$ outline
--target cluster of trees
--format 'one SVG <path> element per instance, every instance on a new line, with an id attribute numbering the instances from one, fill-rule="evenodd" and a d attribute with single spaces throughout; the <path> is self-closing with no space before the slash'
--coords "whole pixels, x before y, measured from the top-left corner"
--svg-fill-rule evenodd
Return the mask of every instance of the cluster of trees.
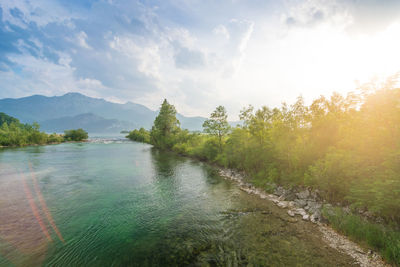
<path id="1" fill-rule="evenodd" d="M 340 203 L 368 210 L 385 219 L 400 225 L 400 88 L 394 88 L 393 83 L 388 83 L 378 89 L 371 90 L 372 86 L 366 86 L 357 94 L 352 92 L 345 97 L 335 93 L 329 98 L 320 97 L 307 106 L 301 96 L 293 105 L 282 104 L 280 108 L 269 108 L 265 106 L 257 110 L 250 106 L 242 110 L 240 116 L 243 124 L 234 128 L 229 127 L 225 107 L 219 106 L 204 124 L 204 133 L 192 133 L 179 127 L 175 108 L 165 100 L 150 132 L 143 129 L 131 133 L 130 138 L 139 141 L 143 140 L 160 148 L 173 150 L 182 154 L 192 156 L 246 172 L 253 180 L 255 184 L 268 190 L 275 184 L 287 186 L 307 186 L 319 189 L 324 198 L 334 203 Z"/>
<path id="2" fill-rule="evenodd" d="M 150 135 L 149 131 L 148 131 L 143 128 L 138 129 L 140 130 L 136 130 L 136 129 L 130 132 L 129 133 L 126 137 L 130 139 L 131 140 L 144 143 L 150 143 Z"/>
<path id="3" fill-rule="evenodd" d="M 80 127 L 79 129 L 73 130 L 68 130 L 64 131 L 64 136 L 63 136 L 65 141 L 82 141 L 88 139 L 88 133 L 82 129 Z"/>
<path id="4" fill-rule="evenodd" d="M 35 123 L 31 124 L 24 124 L 20 123 L 18 119 L 11 117 L 4 113 L 0 113 L 0 146 L 21 146 L 37 144 L 40 145 L 52 143 L 58 143 L 66 141 L 80 141 L 88 138 L 87 133 L 81 129 L 75 130 L 66 131 L 64 135 L 56 134 L 46 134 L 45 132 L 41 132 L 39 124 Z"/>

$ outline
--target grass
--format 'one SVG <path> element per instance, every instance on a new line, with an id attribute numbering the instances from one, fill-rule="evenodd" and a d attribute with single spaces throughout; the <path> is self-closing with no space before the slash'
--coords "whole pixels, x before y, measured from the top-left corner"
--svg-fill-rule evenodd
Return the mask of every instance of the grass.
<path id="1" fill-rule="evenodd" d="M 354 240 L 366 245 L 372 249 L 379 252 L 386 261 L 400 267 L 400 232 L 380 224 L 369 222 L 357 215 L 344 213 L 340 208 L 330 210 L 324 209 L 323 212 L 324 217 L 327 218 L 332 227 Z"/>

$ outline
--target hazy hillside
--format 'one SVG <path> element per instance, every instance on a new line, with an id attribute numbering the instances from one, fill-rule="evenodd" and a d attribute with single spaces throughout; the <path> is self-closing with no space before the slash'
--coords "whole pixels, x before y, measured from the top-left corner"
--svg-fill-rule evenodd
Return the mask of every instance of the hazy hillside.
<path id="1" fill-rule="evenodd" d="M 89 132 L 94 133 L 116 133 L 125 130 L 133 129 L 137 127 L 136 123 L 121 121 L 114 119 L 106 119 L 102 117 L 95 115 L 91 113 L 86 113 L 79 115 L 48 120 L 40 123 L 42 130 L 49 132 L 54 132 L 61 133 L 65 130 L 82 128 Z"/>
<path id="2" fill-rule="evenodd" d="M 48 97 L 40 95 L 35 95 L 27 97 L 14 99 L 9 98 L 0 100 L 0 111 L 17 118 L 22 122 L 26 123 L 39 122 L 44 130 L 49 131 L 59 131 L 64 128 L 69 128 L 74 125 L 81 125 L 89 131 L 92 132 L 89 128 L 96 129 L 96 132 L 104 132 L 100 131 L 103 125 L 106 132 L 114 131 L 110 129 L 130 129 L 140 127 L 150 128 L 152 125 L 157 112 L 150 109 L 142 105 L 130 102 L 124 104 L 120 104 L 109 102 L 103 99 L 92 98 L 78 93 L 69 93 L 62 96 L 58 96 Z M 204 118 L 200 117 L 186 117 L 182 115 L 178 115 L 182 128 L 186 128 L 190 130 L 201 130 Z M 91 116 L 87 116 L 90 112 Z"/>

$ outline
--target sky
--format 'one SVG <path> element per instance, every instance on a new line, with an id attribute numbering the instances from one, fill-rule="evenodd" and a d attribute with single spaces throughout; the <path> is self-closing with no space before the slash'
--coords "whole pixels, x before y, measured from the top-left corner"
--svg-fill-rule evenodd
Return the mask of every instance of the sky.
<path id="1" fill-rule="evenodd" d="M 334 91 L 344 94 L 355 90 L 357 86 L 373 79 L 381 79 L 400 71 L 400 0 L 394 0 L 164 0 L 154 1 L 102 0 L 0 0 L 0 98 L 15 98 L 38 94 L 49 96 L 62 95 L 68 92 L 77 92 L 119 103 L 131 102 L 140 103 L 156 111 L 165 97 L 177 108 L 178 112 L 188 116 L 208 116 L 216 106 L 222 105 L 226 107 L 231 120 L 235 120 L 243 107 L 251 104 L 257 108 L 263 105 L 277 108 L 282 102 L 293 103 L 298 96 L 303 96 L 308 103 L 321 95 L 329 96 Z"/>

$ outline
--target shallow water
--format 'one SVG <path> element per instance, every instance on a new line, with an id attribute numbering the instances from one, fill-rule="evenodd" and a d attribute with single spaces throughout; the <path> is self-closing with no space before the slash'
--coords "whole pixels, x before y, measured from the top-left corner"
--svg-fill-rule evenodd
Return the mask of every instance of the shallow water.
<path id="1" fill-rule="evenodd" d="M 330 248 L 321 241 L 317 228 L 311 224 L 300 221 L 295 223 L 281 210 L 267 201 L 246 194 L 232 183 L 221 178 L 213 167 L 206 164 L 157 150 L 148 145 L 114 138 L 98 138 L 90 142 L 0 150 L 0 266 L 174 266 L 178 265 L 205 266 L 346 266 L 352 264 L 352 260 Z"/>

